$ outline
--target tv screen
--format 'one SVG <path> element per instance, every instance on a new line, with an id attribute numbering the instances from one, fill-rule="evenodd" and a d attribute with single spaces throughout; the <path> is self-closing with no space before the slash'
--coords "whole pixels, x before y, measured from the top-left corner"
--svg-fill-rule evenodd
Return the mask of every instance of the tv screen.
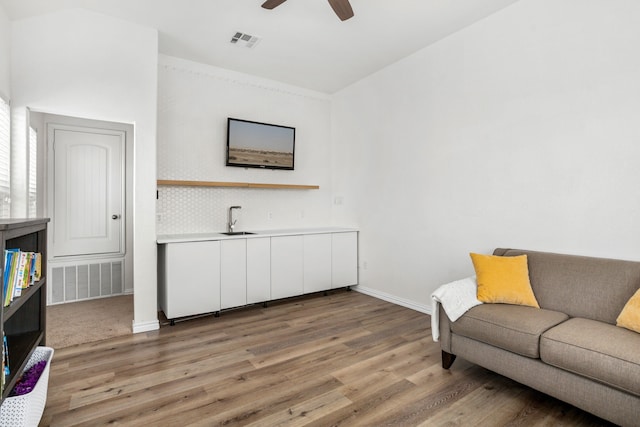
<path id="1" fill-rule="evenodd" d="M 226 165 L 231 166 L 294 170 L 295 128 L 232 118 L 228 118 L 227 135 L 227 154 Z"/>

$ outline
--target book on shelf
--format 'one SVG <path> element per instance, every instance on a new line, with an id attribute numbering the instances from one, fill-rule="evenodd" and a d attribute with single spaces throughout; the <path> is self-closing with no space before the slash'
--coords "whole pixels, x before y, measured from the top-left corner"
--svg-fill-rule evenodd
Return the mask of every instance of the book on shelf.
<path id="1" fill-rule="evenodd" d="M 1 379 L 0 390 L 0 395 L 4 390 L 6 381 L 10 374 L 9 360 L 8 353 L 8 345 L 6 336 L 3 331 L 3 342 L 2 365 Z"/>
<path id="2" fill-rule="evenodd" d="M 8 291 L 9 277 L 11 270 L 10 266 L 12 261 L 13 253 L 5 250 L 4 258 L 3 271 L 3 299 L 8 295 Z"/>
<path id="3" fill-rule="evenodd" d="M 23 290 L 41 279 L 41 269 L 42 263 L 41 254 L 36 252 L 22 251 L 18 249 L 5 249 L 4 260 L 3 287 L 4 306 L 8 306 L 16 297 L 20 297 Z"/>
<path id="4" fill-rule="evenodd" d="M 42 267 L 41 257 L 39 253 L 32 253 L 33 258 L 32 259 L 30 271 L 30 284 L 33 284 L 41 279 L 41 265 Z"/>
<path id="5" fill-rule="evenodd" d="M 20 255 L 18 263 L 18 267 L 16 273 L 16 281 L 14 289 L 14 293 L 13 297 L 15 298 L 21 296 L 22 290 L 24 287 L 24 275 L 26 267 L 28 260 L 28 252 L 20 252 Z"/>
<path id="6" fill-rule="evenodd" d="M 4 270 L 5 270 L 3 287 L 4 295 L 4 305 L 7 306 L 10 304 L 13 299 L 14 291 L 14 286 L 17 269 L 17 262 L 19 258 L 19 250 L 15 249 L 6 249 L 5 254 Z"/>

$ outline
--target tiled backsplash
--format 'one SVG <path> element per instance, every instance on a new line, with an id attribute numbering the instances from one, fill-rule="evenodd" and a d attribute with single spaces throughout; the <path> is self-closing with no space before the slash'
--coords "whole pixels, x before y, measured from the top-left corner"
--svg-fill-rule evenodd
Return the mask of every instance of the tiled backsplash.
<path id="1" fill-rule="evenodd" d="M 157 202 L 157 234 L 175 234 L 226 231 L 228 210 L 230 206 L 238 205 L 243 207 L 234 213 L 234 217 L 238 219 L 235 229 L 244 231 L 317 226 L 324 226 L 329 224 L 331 200 L 318 192 L 322 190 L 284 190 L 204 187 L 168 187 L 159 187 L 159 198 Z"/>

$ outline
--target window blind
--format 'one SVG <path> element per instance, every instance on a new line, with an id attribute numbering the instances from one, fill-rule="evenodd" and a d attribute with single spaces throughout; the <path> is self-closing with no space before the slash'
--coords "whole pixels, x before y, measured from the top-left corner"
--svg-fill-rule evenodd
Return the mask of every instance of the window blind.
<path id="1" fill-rule="evenodd" d="M 29 129 L 29 155 L 28 160 L 29 164 L 28 191 L 28 217 L 32 218 L 37 216 L 37 130 L 30 126 Z"/>
<path id="2" fill-rule="evenodd" d="M 8 218 L 10 215 L 10 108 L 9 103 L 0 96 L 0 218 Z"/>

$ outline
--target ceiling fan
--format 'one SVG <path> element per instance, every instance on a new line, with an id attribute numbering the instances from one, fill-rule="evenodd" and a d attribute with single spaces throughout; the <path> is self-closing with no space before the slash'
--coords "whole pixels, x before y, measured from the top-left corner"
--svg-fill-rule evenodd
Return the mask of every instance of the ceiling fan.
<path id="1" fill-rule="evenodd" d="M 348 0 L 327 0 L 336 14 L 340 20 L 344 21 L 354 16 L 354 13 L 350 4 Z M 287 0 L 266 0 L 262 5 L 263 8 L 268 9 L 273 9 L 278 6 L 285 2 Z"/>

